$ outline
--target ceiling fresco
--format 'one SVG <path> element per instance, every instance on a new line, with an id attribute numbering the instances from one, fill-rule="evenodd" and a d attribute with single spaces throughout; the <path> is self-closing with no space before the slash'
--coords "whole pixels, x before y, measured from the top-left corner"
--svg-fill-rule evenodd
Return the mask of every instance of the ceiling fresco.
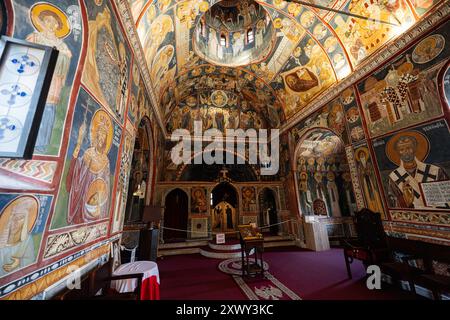
<path id="1" fill-rule="evenodd" d="M 314 98 L 346 77 L 368 57 L 407 30 L 440 1 L 430 0 L 307 0 L 311 3 L 381 20 L 386 23 L 378 23 L 280 0 L 255 1 L 251 0 L 208 0 L 152 0 L 128 0 L 151 74 L 152 86 L 164 114 L 169 132 L 176 128 L 191 128 L 193 119 L 202 118 L 204 127 L 243 128 L 256 123 L 256 127 L 278 127 L 312 102 Z M 213 120 L 219 112 L 219 121 Z"/>

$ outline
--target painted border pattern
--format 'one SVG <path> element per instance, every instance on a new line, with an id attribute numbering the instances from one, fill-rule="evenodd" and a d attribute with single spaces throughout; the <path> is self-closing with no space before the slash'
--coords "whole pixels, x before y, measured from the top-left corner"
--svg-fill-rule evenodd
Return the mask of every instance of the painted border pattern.
<path id="1" fill-rule="evenodd" d="M 59 234 L 48 236 L 46 245 L 44 253 L 44 259 L 47 259 L 59 254 L 63 253 L 75 247 L 98 239 L 107 235 L 109 221 L 103 223 L 74 229 L 73 230 L 64 232 Z"/>

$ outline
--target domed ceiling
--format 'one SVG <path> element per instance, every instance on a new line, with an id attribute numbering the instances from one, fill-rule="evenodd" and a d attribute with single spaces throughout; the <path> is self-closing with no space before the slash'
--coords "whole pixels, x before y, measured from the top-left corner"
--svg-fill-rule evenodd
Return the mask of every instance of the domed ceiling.
<path id="1" fill-rule="evenodd" d="M 165 116 L 166 126 L 169 133 L 176 128 L 192 129 L 194 119 L 202 120 L 204 128 L 252 128 L 278 127 L 312 102 L 315 97 L 349 75 L 365 59 L 412 26 L 436 4 L 438 0 L 309 0 L 306 2 L 388 22 L 379 23 L 281 0 L 225 0 L 221 1 L 209 0 L 149 0 L 129 0 L 139 37 L 141 41 L 151 76 L 152 86 Z"/>

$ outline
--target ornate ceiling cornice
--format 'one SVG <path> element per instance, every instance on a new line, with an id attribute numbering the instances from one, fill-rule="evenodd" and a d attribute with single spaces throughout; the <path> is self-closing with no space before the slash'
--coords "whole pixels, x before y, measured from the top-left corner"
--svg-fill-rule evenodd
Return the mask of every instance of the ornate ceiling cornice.
<path id="1" fill-rule="evenodd" d="M 292 128 L 302 120 L 316 111 L 334 99 L 345 90 L 373 72 L 381 65 L 405 49 L 421 35 L 430 31 L 436 27 L 440 23 L 449 18 L 450 12 L 450 1 L 444 1 L 434 9 L 432 13 L 418 22 L 400 36 L 387 43 L 380 51 L 361 63 L 355 71 L 347 77 L 332 87 L 319 94 L 316 99 L 299 111 L 280 128 L 280 132 L 282 133 Z"/>
<path id="2" fill-rule="evenodd" d="M 128 1 L 129 0 L 114 0 L 114 1 L 119 12 L 120 18 L 124 26 L 131 44 L 135 59 L 134 60 L 138 65 L 140 69 L 144 84 L 147 90 L 153 112 L 163 133 L 166 137 L 168 136 L 164 122 L 164 118 L 159 107 L 158 101 L 151 85 L 150 73 L 145 58 L 144 52 L 135 26 L 134 21 Z"/>

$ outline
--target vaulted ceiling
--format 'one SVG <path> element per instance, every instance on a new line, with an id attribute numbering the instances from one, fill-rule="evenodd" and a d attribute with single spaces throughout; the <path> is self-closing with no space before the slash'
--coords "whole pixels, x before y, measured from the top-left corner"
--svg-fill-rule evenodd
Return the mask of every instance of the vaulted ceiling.
<path id="1" fill-rule="evenodd" d="M 250 0 L 208 0 L 129 0 L 130 5 L 149 68 L 153 89 L 165 118 L 168 131 L 178 128 L 192 129 L 192 120 L 202 120 L 204 128 L 216 127 L 220 128 L 278 127 L 313 101 L 315 97 L 348 76 L 367 58 L 408 29 L 430 10 L 439 0 L 305 0 L 311 3 L 385 21 L 386 23 L 378 23 L 280 0 L 255 0 L 266 14 L 265 24 L 259 21 L 261 14 L 254 12 L 255 24 L 253 28 L 254 45 L 250 46 L 250 36 L 228 26 L 225 20 L 223 28 L 215 30 L 211 23 L 204 25 L 209 10 L 219 3 L 223 7 L 239 4 L 238 13 L 248 30 L 248 20 L 243 19 L 242 3 Z M 233 47 L 230 52 L 209 50 L 214 44 L 209 31 L 226 33 L 227 46 Z M 245 64 L 246 57 L 234 61 L 231 57 L 250 48 L 254 49 Z M 259 44 L 265 54 L 257 54 Z M 240 40 L 245 41 L 245 47 Z"/>

